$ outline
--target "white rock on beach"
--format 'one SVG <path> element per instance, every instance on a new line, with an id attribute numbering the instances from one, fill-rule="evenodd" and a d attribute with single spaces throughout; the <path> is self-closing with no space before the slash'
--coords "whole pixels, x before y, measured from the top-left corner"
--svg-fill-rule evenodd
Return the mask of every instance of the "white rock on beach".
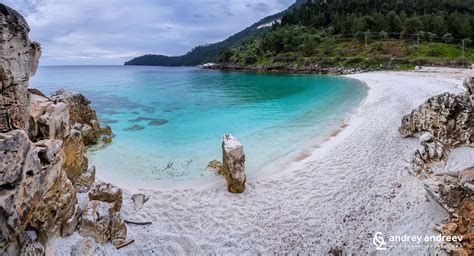
<path id="1" fill-rule="evenodd" d="M 227 181 L 228 191 L 234 193 L 240 193 L 244 192 L 245 188 L 246 177 L 245 170 L 245 156 L 243 146 L 236 138 L 229 134 L 225 134 L 223 138 L 222 148 L 223 152 L 223 166 L 222 171 L 225 176 Z"/>

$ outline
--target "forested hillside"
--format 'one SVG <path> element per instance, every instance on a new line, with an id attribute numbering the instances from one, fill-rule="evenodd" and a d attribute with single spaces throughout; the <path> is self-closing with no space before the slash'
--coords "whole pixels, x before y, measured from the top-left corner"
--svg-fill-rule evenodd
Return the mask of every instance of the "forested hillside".
<path id="1" fill-rule="evenodd" d="M 282 18 L 281 24 L 275 25 L 273 30 L 252 41 L 233 49 L 224 49 L 219 56 L 220 62 L 248 65 L 268 65 L 276 63 L 288 63 L 306 65 L 371 66 L 396 65 L 400 66 L 449 62 L 466 63 L 474 60 L 474 53 L 471 47 L 474 34 L 474 0 L 332 0 L 312 0 L 286 13 Z"/>
<path id="2" fill-rule="evenodd" d="M 217 56 L 223 49 L 228 48 L 236 47 L 240 45 L 242 41 L 254 39 L 260 36 L 271 29 L 271 27 L 258 28 L 260 27 L 258 26 L 280 20 L 285 13 L 296 8 L 307 1 L 305 0 L 296 0 L 296 2 L 285 11 L 272 15 L 262 19 L 251 26 L 221 42 L 198 46 L 194 48 L 184 55 L 180 56 L 172 56 L 156 55 L 150 54 L 138 57 L 126 62 L 125 65 L 145 65 L 168 66 L 190 66 L 197 65 L 209 62 L 213 62 L 217 61 Z"/>

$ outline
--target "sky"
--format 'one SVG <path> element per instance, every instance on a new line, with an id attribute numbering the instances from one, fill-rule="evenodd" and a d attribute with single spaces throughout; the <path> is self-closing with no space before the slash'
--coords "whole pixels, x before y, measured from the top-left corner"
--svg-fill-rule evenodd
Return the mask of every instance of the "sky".
<path id="1" fill-rule="evenodd" d="M 292 4 L 295 0 L 142 0 L 0 0 L 3 3 L 19 11 L 26 19 L 30 26 L 30 38 L 40 43 L 42 47 L 41 65 L 90 65 L 121 64 L 125 61 L 137 56 L 149 53 L 169 55 L 181 55 L 198 45 L 220 41 L 245 28 L 265 17 L 283 10 Z"/>

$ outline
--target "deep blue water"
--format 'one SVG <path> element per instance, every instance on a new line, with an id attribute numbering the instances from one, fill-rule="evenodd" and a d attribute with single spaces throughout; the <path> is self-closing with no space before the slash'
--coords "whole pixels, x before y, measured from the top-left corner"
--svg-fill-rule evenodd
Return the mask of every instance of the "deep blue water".
<path id="1" fill-rule="evenodd" d="M 270 163 L 325 137 L 341 124 L 351 111 L 358 105 L 365 95 L 366 89 L 359 81 L 343 77 L 303 75 L 259 74 L 211 71 L 192 68 L 136 67 L 132 66 L 69 66 L 65 67 L 40 67 L 36 75 L 29 84 L 49 94 L 60 87 L 84 93 L 92 102 L 102 123 L 110 124 L 115 135 L 111 145 L 102 150 L 89 153 L 90 163 L 96 165 L 99 176 L 118 182 L 138 182 L 159 179 L 194 179 L 201 176 L 208 162 L 214 159 L 221 159 L 221 139 L 223 134 L 232 133 L 244 144 L 247 160 L 247 170 L 251 175 Z M 130 131 L 126 129 L 135 125 L 143 126 L 143 130 Z M 171 168 L 161 171 L 170 164 Z"/>

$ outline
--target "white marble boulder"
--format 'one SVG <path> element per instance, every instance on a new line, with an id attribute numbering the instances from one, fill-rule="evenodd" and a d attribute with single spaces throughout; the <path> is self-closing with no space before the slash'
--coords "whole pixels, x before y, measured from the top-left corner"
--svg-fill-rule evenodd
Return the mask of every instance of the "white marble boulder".
<path id="1" fill-rule="evenodd" d="M 225 177 L 227 181 L 228 191 L 234 193 L 240 193 L 244 192 L 245 188 L 246 179 L 245 168 L 245 154 L 243 148 L 243 146 L 236 138 L 229 134 L 223 136 L 222 148 L 223 154 L 223 166 L 222 170 Z"/>

